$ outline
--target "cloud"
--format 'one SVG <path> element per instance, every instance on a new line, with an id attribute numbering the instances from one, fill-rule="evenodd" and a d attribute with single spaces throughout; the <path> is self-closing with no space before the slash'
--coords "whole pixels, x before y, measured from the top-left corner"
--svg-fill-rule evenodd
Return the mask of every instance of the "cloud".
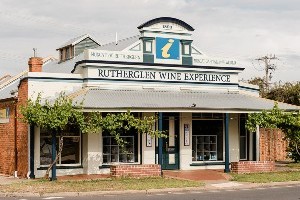
<path id="1" fill-rule="evenodd" d="M 21 66 L 26 66 L 26 61 L 14 60 L 15 57 L 29 57 L 32 53 L 32 47 L 37 48 L 39 56 L 57 55 L 56 48 L 73 37 L 86 33 L 90 33 L 101 43 L 106 43 L 114 40 L 115 31 L 122 38 L 138 34 L 137 26 L 153 18 L 164 16 L 175 17 L 187 22 L 196 29 L 193 36 L 194 42 L 200 50 L 211 56 L 234 58 L 241 61 L 246 70 L 241 76 L 245 78 L 262 75 L 252 64 L 255 59 L 267 54 L 276 54 L 284 63 L 284 69 L 279 68 L 274 75 L 274 80 L 300 80 L 295 74 L 300 72 L 296 66 L 299 61 L 300 49 L 300 25 L 300 2 L 296 0 L 242 0 L 164 0 L 132 0 L 122 1 L 112 0 L 108 1 L 90 0 L 83 1 L 79 0 L 67 0 L 63 1 L 53 0 L 46 0 L 42 1 L 30 0 L 25 1 L 19 0 L 14 1 L 2 0 L 0 4 L 0 40 L 1 44 L 0 55 L 0 64 L 1 68 L 0 75 L 7 73 L 15 74 Z M 10 56 L 4 55 L 3 51 L 10 54 Z"/>

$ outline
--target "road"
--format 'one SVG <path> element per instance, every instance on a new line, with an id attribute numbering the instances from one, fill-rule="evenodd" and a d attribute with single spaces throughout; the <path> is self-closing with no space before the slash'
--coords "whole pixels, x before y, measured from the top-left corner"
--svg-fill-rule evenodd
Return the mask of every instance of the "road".
<path id="1" fill-rule="evenodd" d="M 72 197 L 55 196 L 47 197 L 31 197 L 33 198 L 25 197 L 0 197 L 0 200 L 49 200 L 53 199 L 72 200 L 131 200 L 158 200 L 156 199 L 165 200 L 236 200 L 246 199 L 257 200 L 300 200 L 300 185 L 285 185 L 283 186 L 278 186 L 258 188 L 243 189 L 239 189 L 205 190 L 194 191 L 174 192 L 161 192 L 150 194 L 144 194 L 140 193 L 132 194 L 105 195 L 90 196 Z"/>

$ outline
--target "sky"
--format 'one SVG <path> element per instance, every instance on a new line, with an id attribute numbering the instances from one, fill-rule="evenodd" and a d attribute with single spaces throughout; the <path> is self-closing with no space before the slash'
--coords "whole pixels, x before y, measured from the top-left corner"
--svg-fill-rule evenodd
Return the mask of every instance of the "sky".
<path id="1" fill-rule="evenodd" d="M 245 69 L 240 76 L 240 79 L 248 80 L 254 77 L 264 77 L 264 64 L 256 59 L 266 56 L 275 55 L 278 59 L 272 60 L 272 64 L 276 64 L 276 69 L 273 73 L 272 82 L 290 82 L 299 81 L 300 69 L 300 0 L 294 0 L 170 0 L 111 0 L 107 1 L 99 0 L 0 0 L 0 77 L 7 74 L 15 75 L 28 67 L 27 62 L 29 57 L 33 57 L 33 48 L 37 48 L 37 55 L 41 57 L 51 56 L 59 57 L 56 48 L 69 40 L 82 34 L 89 33 L 101 44 L 105 44 L 114 41 L 116 32 L 120 39 L 139 34 L 137 26 L 151 19 L 159 17 L 172 17 L 180 19 L 191 25 L 195 30 L 193 34 L 193 43 L 196 47 L 207 55 L 214 57 L 228 58 L 237 60 Z"/>

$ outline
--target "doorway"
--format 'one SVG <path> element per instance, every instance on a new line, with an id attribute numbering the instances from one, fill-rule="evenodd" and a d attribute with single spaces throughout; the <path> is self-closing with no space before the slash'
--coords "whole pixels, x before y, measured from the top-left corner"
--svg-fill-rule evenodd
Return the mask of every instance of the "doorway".
<path id="1" fill-rule="evenodd" d="M 163 138 L 162 167 L 163 170 L 174 170 L 179 169 L 179 114 L 175 113 L 168 113 L 163 116 L 163 130 L 164 130 L 168 131 L 165 133 L 169 136 L 167 138 Z"/>

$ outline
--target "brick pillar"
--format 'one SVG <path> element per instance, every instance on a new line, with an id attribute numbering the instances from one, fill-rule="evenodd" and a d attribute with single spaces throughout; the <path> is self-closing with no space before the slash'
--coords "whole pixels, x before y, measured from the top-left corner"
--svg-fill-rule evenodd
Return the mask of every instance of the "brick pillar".
<path id="1" fill-rule="evenodd" d="M 28 99 L 28 81 L 27 79 L 23 79 L 20 84 L 18 90 L 18 96 L 17 111 L 18 109 L 17 115 L 18 119 L 17 126 L 17 166 L 18 176 L 25 177 L 27 176 L 28 171 L 28 124 L 24 123 L 20 118 L 22 118 L 22 116 L 20 112 L 20 107 L 26 103 Z"/>
<path id="2" fill-rule="evenodd" d="M 33 57 L 29 58 L 28 64 L 29 66 L 29 72 L 41 72 L 42 70 L 43 61 L 42 58 L 38 57 Z"/>

